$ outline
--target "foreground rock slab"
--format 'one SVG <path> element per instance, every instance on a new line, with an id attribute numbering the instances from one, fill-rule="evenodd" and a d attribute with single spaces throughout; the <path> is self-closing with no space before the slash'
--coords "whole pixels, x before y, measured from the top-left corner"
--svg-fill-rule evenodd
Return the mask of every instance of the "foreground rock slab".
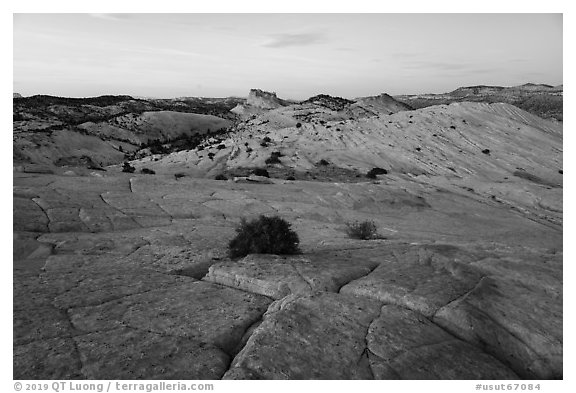
<path id="1" fill-rule="evenodd" d="M 273 304 L 265 315 L 262 323 L 254 332 L 243 349 L 235 359 L 229 371 L 225 374 L 224 379 L 373 379 L 366 350 L 365 338 L 369 325 L 379 312 L 379 303 L 372 300 L 329 293 L 323 293 L 315 295 L 302 297 L 291 295 Z"/>
<path id="2" fill-rule="evenodd" d="M 383 262 L 370 274 L 343 287 L 340 293 L 370 297 L 386 303 L 407 307 L 428 317 L 432 317 L 441 307 L 471 290 L 479 281 L 483 275 L 477 270 L 455 259 L 472 257 L 465 254 L 453 255 L 457 249 L 449 246 L 413 246 L 404 250 L 390 249 L 383 257 Z"/>
<path id="3" fill-rule="evenodd" d="M 380 315 L 370 326 L 366 340 L 368 345 L 370 362 L 375 379 L 407 379 L 411 380 L 432 379 L 518 379 L 517 375 L 500 361 L 475 347 L 454 337 L 421 315 L 404 308 L 392 305 L 386 305 L 382 307 Z"/>
<path id="4" fill-rule="evenodd" d="M 536 379 L 545 379 L 562 378 L 563 349 L 562 330 L 562 299 L 552 297 L 535 287 L 516 285 L 509 281 L 486 277 L 466 296 L 442 308 L 434 317 L 434 321 L 453 333 L 493 354 L 511 365 L 518 374 L 525 378 Z"/>
<path id="5" fill-rule="evenodd" d="M 343 253 L 328 252 L 322 254 L 298 256 L 250 255 L 238 261 L 227 261 L 218 263 L 211 266 L 205 280 L 268 296 L 278 300 L 290 294 L 311 294 L 317 292 L 337 292 L 344 284 L 370 273 L 379 263 L 373 259 L 357 256 L 354 260 Z"/>

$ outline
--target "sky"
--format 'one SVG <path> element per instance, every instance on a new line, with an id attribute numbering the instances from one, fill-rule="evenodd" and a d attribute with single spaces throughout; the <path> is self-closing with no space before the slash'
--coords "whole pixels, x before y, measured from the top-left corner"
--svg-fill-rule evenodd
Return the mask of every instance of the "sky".
<path id="1" fill-rule="evenodd" d="M 246 96 L 251 87 L 276 92 L 280 98 L 303 99 L 322 93 L 350 98 L 387 93 L 392 95 L 449 92 L 461 86 L 484 85 L 514 86 L 530 82 L 557 85 L 563 83 L 562 14 L 177 14 L 20 14 L 13 15 L 13 91 L 25 96 L 37 94 L 78 97 L 118 94 L 164 98 L 187 96 L 223 97 L 228 96 Z"/>

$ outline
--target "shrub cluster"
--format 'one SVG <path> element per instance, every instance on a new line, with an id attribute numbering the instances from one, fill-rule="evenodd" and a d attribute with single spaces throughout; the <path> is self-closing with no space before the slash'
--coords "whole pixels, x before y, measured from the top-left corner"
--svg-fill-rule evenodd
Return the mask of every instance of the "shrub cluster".
<path id="1" fill-rule="evenodd" d="M 280 164 L 281 162 L 279 158 L 280 157 L 284 156 L 283 155 L 281 152 L 275 151 L 276 152 L 272 152 L 270 157 L 265 160 L 265 163 L 268 164 Z"/>
<path id="2" fill-rule="evenodd" d="M 135 169 L 135 167 L 131 166 L 129 162 L 128 163 L 127 161 L 123 163 L 122 172 L 130 173 L 134 173 Z"/>
<path id="3" fill-rule="evenodd" d="M 349 237 L 356 239 L 366 240 L 378 238 L 377 227 L 373 221 L 356 222 L 351 223 L 346 223 L 347 227 L 346 231 Z"/>
<path id="4" fill-rule="evenodd" d="M 291 228 L 291 224 L 278 216 L 267 217 L 262 215 L 260 217 L 248 222 L 244 218 L 236 229 L 236 237 L 229 242 L 228 249 L 228 253 L 231 258 L 236 258 L 243 257 L 251 253 L 264 254 L 274 254 L 278 255 L 289 254 L 296 254 L 300 252 L 298 235 Z"/>
<path id="5" fill-rule="evenodd" d="M 228 180 L 226 176 L 223 174 L 219 174 L 217 175 L 216 175 L 214 179 L 217 180 Z"/>

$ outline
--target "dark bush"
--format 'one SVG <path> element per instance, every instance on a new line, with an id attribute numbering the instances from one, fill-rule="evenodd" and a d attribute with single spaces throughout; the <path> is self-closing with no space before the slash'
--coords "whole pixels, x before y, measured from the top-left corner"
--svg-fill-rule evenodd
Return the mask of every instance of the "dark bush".
<path id="1" fill-rule="evenodd" d="M 456 129 L 456 126 L 452 125 L 449 127 L 452 129 Z"/>
<path id="2" fill-rule="evenodd" d="M 214 179 L 217 180 L 228 180 L 228 178 L 223 174 L 219 174 L 217 175 L 216 175 Z"/>
<path id="3" fill-rule="evenodd" d="M 323 159 L 321 159 L 318 163 L 318 165 L 325 166 L 329 165 L 330 164 L 327 160 Z"/>
<path id="4" fill-rule="evenodd" d="M 221 144 L 217 146 L 217 149 L 220 150 L 224 149 L 227 147 L 223 144 Z"/>
<path id="5" fill-rule="evenodd" d="M 215 155 L 213 152 L 209 152 L 208 155 L 209 159 L 212 160 L 213 160 L 213 159 Z"/>
<path id="6" fill-rule="evenodd" d="M 363 222 L 359 222 L 347 223 L 347 229 L 346 231 L 349 237 L 356 239 L 366 240 L 373 239 L 379 237 L 377 231 L 377 227 L 373 221 L 365 221 Z"/>
<path id="7" fill-rule="evenodd" d="M 289 176 L 285 179 L 290 181 L 294 181 L 296 180 L 294 176 Z"/>
<path id="8" fill-rule="evenodd" d="M 122 172 L 130 173 L 134 173 L 135 169 L 136 168 L 132 166 L 127 162 L 125 162 L 123 163 Z"/>
<path id="9" fill-rule="evenodd" d="M 269 144 L 264 141 L 263 140 L 260 144 L 261 147 L 267 147 L 268 145 Z"/>
<path id="10" fill-rule="evenodd" d="M 299 122 L 297 123 L 296 124 L 296 128 L 299 128 L 303 125 Z"/>
<path id="11" fill-rule="evenodd" d="M 300 252 L 298 235 L 294 231 L 290 229 L 291 225 L 285 220 L 277 216 L 267 217 L 262 215 L 257 219 L 247 222 L 244 218 L 236 229 L 236 237 L 229 242 L 228 247 L 228 253 L 231 258 L 236 258 L 243 257 L 249 254 L 274 254 L 278 255 L 289 254 L 296 254 Z"/>
<path id="12" fill-rule="evenodd" d="M 481 151 L 483 152 L 482 153 L 487 155 L 490 154 L 490 150 L 489 149 L 485 149 Z"/>
<path id="13" fill-rule="evenodd" d="M 253 149 L 249 147 L 247 147 L 246 150 L 247 153 L 249 153 L 253 151 Z"/>
<path id="14" fill-rule="evenodd" d="M 269 143 L 272 142 L 270 138 L 267 136 L 263 138 L 263 142 Z"/>
<path id="15" fill-rule="evenodd" d="M 563 170 L 559 170 L 558 172 L 559 174 L 563 174 Z"/>
<path id="16" fill-rule="evenodd" d="M 256 168 L 251 172 L 255 175 L 258 176 L 269 177 L 269 174 L 267 170 L 263 168 Z"/>
<path id="17" fill-rule="evenodd" d="M 155 174 L 155 171 L 147 168 L 142 168 L 141 171 L 142 174 Z"/>
<path id="18" fill-rule="evenodd" d="M 280 164 L 281 162 L 278 155 L 276 155 L 272 154 L 270 157 L 265 160 L 265 163 L 268 164 Z"/>
<path id="19" fill-rule="evenodd" d="M 174 176 L 176 180 L 178 179 L 186 176 L 186 174 L 182 173 L 175 173 Z"/>
<path id="20" fill-rule="evenodd" d="M 374 168 L 372 168 L 366 175 L 366 177 L 370 178 L 375 179 L 377 175 L 383 174 L 387 174 L 389 172 L 385 169 L 377 167 L 376 167 Z"/>
<path id="21" fill-rule="evenodd" d="M 201 151 L 205 149 L 204 148 L 203 146 L 197 146 L 197 151 Z"/>

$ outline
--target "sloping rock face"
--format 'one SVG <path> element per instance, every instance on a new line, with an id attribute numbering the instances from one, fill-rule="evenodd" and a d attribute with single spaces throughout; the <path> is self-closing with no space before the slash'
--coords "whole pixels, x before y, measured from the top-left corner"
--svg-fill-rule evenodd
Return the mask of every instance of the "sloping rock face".
<path id="1" fill-rule="evenodd" d="M 155 175 L 122 174 L 94 177 L 14 173 L 13 324 L 14 379 L 482 379 L 562 378 L 562 230 L 547 220 L 537 220 L 532 213 L 398 177 L 382 183 L 317 183 L 309 182 L 239 183 Z M 291 222 L 301 241 L 302 254 L 293 256 L 251 255 L 237 261 L 226 258 L 226 246 L 242 216 L 249 219 L 262 214 L 279 215 Z M 365 241 L 348 238 L 345 231 L 347 221 L 373 219 L 385 239 Z"/>

